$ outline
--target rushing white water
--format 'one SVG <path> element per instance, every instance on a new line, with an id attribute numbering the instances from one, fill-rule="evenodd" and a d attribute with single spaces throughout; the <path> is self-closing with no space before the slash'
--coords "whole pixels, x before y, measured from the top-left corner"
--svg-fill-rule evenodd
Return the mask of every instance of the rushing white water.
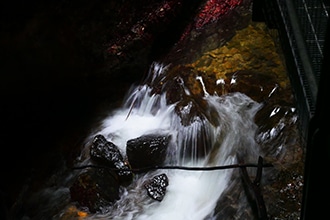
<path id="1" fill-rule="evenodd" d="M 256 128 L 253 118 L 256 112 L 262 106 L 245 95 L 240 93 L 233 93 L 221 96 L 213 95 L 208 95 L 204 97 L 210 107 L 216 110 L 217 114 L 212 116 L 218 123 L 211 123 L 205 119 L 196 120 L 188 126 L 182 126 L 179 117 L 174 110 L 175 104 L 166 104 L 165 94 L 151 94 L 151 88 L 147 85 L 141 85 L 131 90 L 124 106 L 105 118 L 100 129 L 91 135 L 90 139 L 97 134 L 101 134 L 119 147 L 123 155 L 125 155 L 126 142 L 130 139 L 146 134 L 153 133 L 170 134 L 172 138 L 168 151 L 167 165 L 193 166 L 203 167 L 229 165 L 236 163 L 236 157 L 238 153 L 244 156 L 245 162 L 255 162 L 259 155 L 258 147 L 254 139 Z M 232 172 L 229 168 L 225 170 L 201 171 L 173 170 L 157 170 L 142 174 L 135 175 L 133 182 L 130 186 L 121 189 L 121 198 L 107 210 L 110 211 L 103 214 L 94 214 L 88 218 L 93 219 L 138 220 L 166 220 L 170 219 L 181 220 L 201 220 L 207 218 L 212 218 L 212 213 L 218 200 L 228 185 Z M 168 176 L 169 182 L 164 199 L 160 202 L 151 199 L 147 194 L 143 185 L 146 180 L 160 173 L 164 173 Z M 194 153 L 197 146 L 196 142 L 200 132 L 204 132 L 208 139 L 207 143 L 209 151 L 205 157 L 197 158 Z M 164 70 L 160 66 L 154 65 L 158 73 Z M 190 155 L 186 155 L 184 149 L 194 149 L 187 151 Z"/>

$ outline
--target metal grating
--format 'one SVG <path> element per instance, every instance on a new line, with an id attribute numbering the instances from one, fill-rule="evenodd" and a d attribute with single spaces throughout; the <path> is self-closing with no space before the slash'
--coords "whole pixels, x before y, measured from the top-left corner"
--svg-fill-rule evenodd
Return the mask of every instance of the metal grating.
<path id="1" fill-rule="evenodd" d="M 298 111 L 300 119 L 300 126 L 302 134 L 306 141 L 306 153 L 304 183 L 304 193 L 301 212 L 301 219 L 320 219 L 327 214 L 328 203 L 320 203 L 320 195 L 324 195 L 324 193 L 329 193 L 323 174 L 319 172 L 322 167 L 326 167 L 330 158 L 329 137 L 326 126 L 328 125 L 329 115 L 329 108 L 326 102 L 326 96 L 329 92 L 329 78 L 330 62 L 329 58 L 330 52 L 330 24 L 329 20 L 330 4 L 330 0 L 254 0 L 255 18 L 259 21 L 265 21 L 269 27 L 278 29 L 281 44 L 284 54 L 289 77 L 295 94 Z M 315 213 L 315 203 L 319 207 L 319 211 Z"/>
<path id="2" fill-rule="evenodd" d="M 267 19 L 274 27 L 278 28 L 281 36 L 281 40 L 287 61 L 289 76 L 294 89 L 299 113 L 301 120 L 301 125 L 303 136 L 307 139 L 308 130 L 310 121 L 315 113 L 316 103 L 323 59 L 323 49 L 325 42 L 328 21 L 329 19 L 330 4 L 324 0 L 274 0 L 270 1 L 264 0 L 265 10 L 273 13 L 264 13 Z"/>
<path id="3" fill-rule="evenodd" d="M 294 0 L 295 7 L 299 18 L 300 27 L 305 38 L 306 45 L 309 53 L 315 76 L 317 85 L 319 82 L 323 57 L 323 50 L 325 39 L 327 27 L 327 23 L 329 18 L 329 14 L 330 6 L 324 2 L 320 0 Z"/>

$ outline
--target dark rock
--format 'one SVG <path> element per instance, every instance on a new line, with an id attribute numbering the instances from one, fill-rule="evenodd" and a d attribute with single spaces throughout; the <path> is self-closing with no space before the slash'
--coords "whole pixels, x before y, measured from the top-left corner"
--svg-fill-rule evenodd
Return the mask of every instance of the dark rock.
<path id="1" fill-rule="evenodd" d="M 278 80 L 275 74 L 264 73 L 258 72 L 251 70 L 240 70 L 233 73 L 226 74 L 228 82 L 229 81 L 235 80 L 235 83 L 228 83 L 228 92 L 240 92 L 246 94 L 254 100 L 258 102 L 262 102 L 266 100 L 271 96 L 272 92 L 276 91 L 278 87 Z"/>
<path id="2" fill-rule="evenodd" d="M 90 212 L 94 213 L 97 212 L 104 212 L 106 208 L 119 198 L 119 187 L 120 187 L 117 174 L 115 172 L 104 169 L 90 169 L 85 172 L 79 175 L 73 184 L 70 188 L 70 193 L 72 201 L 78 202 L 79 206 L 88 208 Z"/>
<path id="3" fill-rule="evenodd" d="M 234 0 L 230 1 L 210 0 L 202 1 L 200 7 L 196 10 L 196 14 L 194 18 L 183 33 L 180 39 L 172 49 L 170 52 L 171 56 L 167 56 L 168 63 L 178 64 L 189 63 L 199 58 L 202 53 L 214 49 L 223 45 L 235 35 L 235 31 L 241 29 L 246 26 L 249 20 L 248 16 L 250 13 L 251 0 Z"/>
<path id="4" fill-rule="evenodd" d="M 148 195 L 155 200 L 160 201 L 162 201 L 165 195 L 166 191 L 166 187 L 167 187 L 169 183 L 168 178 L 166 174 L 161 174 L 154 177 L 144 185 L 147 190 Z"/>
<path id="5" fill-rule="evenodd" d="M 166 153 L 170 137 L 171 136 L 158 135 L 154 134 L 152 135 L 146 135 L 133 139 L 127 141 L 127 145 L 126 152 L 130 165 L 134 168 L 140 168 L 153 166 L 160 165 L 165 161 L 166 157 Z"/>
<path id="6" fill-rule="evenodd" d="M 91 159 L 100 164 L 111 168 L 115 168 L 119 170 L 116 171 L 119 177 L 122 182 L 129 182 L 132 178 L 132 172 L 127 169 L 129 169 L 129 165 L 125 162 L 123 157 L 117 146 L 111 142 L 107 141 L 104 136 L 100 135 L 96 135 L 94 138 L 93 143 L 90 150 Z"/>

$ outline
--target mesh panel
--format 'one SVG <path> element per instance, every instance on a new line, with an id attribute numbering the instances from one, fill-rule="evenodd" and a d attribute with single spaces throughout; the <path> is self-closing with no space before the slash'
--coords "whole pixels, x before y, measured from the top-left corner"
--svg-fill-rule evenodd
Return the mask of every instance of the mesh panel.
<path id="1" fill-rule="evenodd" d="M 329 18 L 329 12 L 330 6 L 326 3 L 320 0 L 295 0 L 294 2 L 297 13 L 299 20 L 300 26 L 307 46 L 314 72 L 318 84 L 319 82 L 320 76 L 323 57 L 323 49 L 325 40 L 327 23 Z"/>
<path id="2" fill-rule="evenodd" d="M 323 49 L 326 38 L 327 25 L 329 18 L 330 4 L 324 0 L 264 0 L 264 12 L 271 11 L 271 13 L 264 13 L 266 21 L 270 21 L 275 24 L 271 24 L 280 30 L 281 41 L 286 58 L 288 68 L 288 72 L 296 97 L 298 110 L 300 115 L 302 132 L 304 137 L 307 137 L 310 120 L 315 114 L 315 110 L 323 59 Z"/>

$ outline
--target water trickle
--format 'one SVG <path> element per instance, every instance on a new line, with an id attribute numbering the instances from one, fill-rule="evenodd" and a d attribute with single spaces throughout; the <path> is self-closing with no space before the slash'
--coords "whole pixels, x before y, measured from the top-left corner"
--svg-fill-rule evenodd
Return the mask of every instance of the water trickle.
<path id="1" fill-rule="evenodd" d="M 115 111 L 103 120 L 102 126 L 90 137 L 101 134 L 120 148 L 121 152 L 125 155 L 126 142 L 130 139 L 136 138 L 146 134 L 158 133 L 172 136 L 167 154 L 166 165 L 197 166 L 202 167 L 219 166 L 237 163 L 236 158 L 237 153 L 244 157 L 245 162 L 255 162 L 259 155 L 259 148 L 254 139 L 257 126 L 254 123 L 254 115 L 260 109 L 261 105 L 242 93 L 231 93 L 222 96 L 210 95 L 204 97 L 210 109 L 216 109 L 216 114 L 212 113 L 212 122 L 205 118 L 197 118 L 189 125 L 182 125 L 181 120 L 175 110 L 176 103 L 168 105 L 166 101 L 166 94 L 156 94 L 151 92 L 152 88 L 147 85 L 139 85 L 130 91 L 123 107 Z M 127 187 L 121 189 L 120 199 L 112 206 L 107 208 L 108 212 L 101 214 L 93 214 L 90 219 L 152 220 L 173 219 L 179 220 L 183 219 L 200 220 L 212 215 L 217 202 L 226 188 L 231 177 L 232 170 L 201 171 L 169 170 L 160 169 L 142 174 L 135 175 L 133 183 Z M 169 184 L 164 198 L 161 202 L 155 201 L 148 197 L 143 186 L 146 180 L 163 172 L 168 176 Z M 157 75 L 165 69 L 155 64 Z"/>

